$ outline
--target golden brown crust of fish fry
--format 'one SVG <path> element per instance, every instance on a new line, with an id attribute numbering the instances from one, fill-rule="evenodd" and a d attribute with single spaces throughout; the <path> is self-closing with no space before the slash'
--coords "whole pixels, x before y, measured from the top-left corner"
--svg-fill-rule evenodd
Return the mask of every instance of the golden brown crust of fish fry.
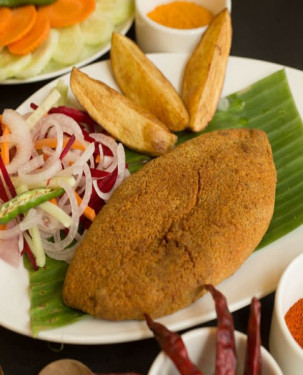
<path id="1" fill-rule="evenodd" d="M 268 228 L 274 210 L 276 174 L 269 142 L 265 133 L 259 130 L 235 129 L 207 133 L 180 145 L 174 150 L 150 162 L 123 182 L 96 218 L 77 251 L 69 267 L 64 284 L 63 295 L 66 304 L 101 318 L 114 320 L 141 319 L 144 312 L 156 317 L 172 313 L 192 303 L 203 294 L 203 284 L 208 283 L 217 284 L 231 275 L 238 269 L 257 246 Z"/>

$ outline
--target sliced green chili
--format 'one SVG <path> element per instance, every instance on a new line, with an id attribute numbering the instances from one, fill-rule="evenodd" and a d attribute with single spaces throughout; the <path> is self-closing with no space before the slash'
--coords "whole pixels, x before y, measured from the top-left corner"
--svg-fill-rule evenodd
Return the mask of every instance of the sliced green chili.
<path id="1" fill-rule="evenodd" d="M 55 2 L 55 0 L 0 0 L 0 6 L 15 7 L 29 4 L 38 5 L 45 5 L 50 4 Z"/>
<path id="2" fill-rule="evenodd" d="M 6 224 L 17 216 L 26 212 L 30 209 L 35 207 L 44 202 L 48 201 L 53 198 L 60 196 L 65 192 L 63 188 L 55 188 L 57 189 L 49 188 L 37 188 L 32 190 L 27 191 L 20 194 L 8 201 L 4 203 L 0 207 L 0 224 Z"/>

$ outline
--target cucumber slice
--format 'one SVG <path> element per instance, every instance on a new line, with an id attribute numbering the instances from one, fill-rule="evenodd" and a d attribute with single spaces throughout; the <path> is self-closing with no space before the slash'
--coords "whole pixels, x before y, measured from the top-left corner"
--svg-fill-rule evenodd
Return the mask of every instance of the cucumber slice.
<path id="1" fill-rule="evenodd" d="M 79 58 L 79 61 L 85 60 L 89 58 L 99 52 L 101 48 L 105 46 L 108 43 L 103 43 L 105 44 L 92 45 L 86 44 L 85 43 L 84 48 Z"/>
<path id="2" fill-rule="evenodd" d="M 23 69 L 29 64 L 32 58 L 32 54 L 28 54 L 23 56 L 17 56 L 13 55 L 5 48 L 3 48 L 0 52 L 0 81 L 13 77 Z"/>
<path id="3" fill-rule="evenodd" d="M 114 26 L 112 22 L 109 17 L 105 14 L 98 8 L 84 21 L 80 25 L 81 30 L 84 36 L 84 40 L 85 44 L 90 45 L 96 45 L 104 43 L 110 41 L 112 33 L 114 30 Z"/>
<path id="4" fill-rule="evenodd" d="M 17 73 L 16 72 L 16 77 L 21 79 L 25 79 L 36 75 L 40 73 L 45 67 L 50 60 L 56 48 L 58 42 L 59 34 L 56 30 L 52 29 L 50 34 L 47 40 L 37 49 L 32 53 L 32 58 L 29 64 L 23 69 Z"/>
<path id="5" fill-rule="evenodd" d="M 134 12 L 134 0 L 96 0 L 96 9 L 100 8 L 111 20 L 114 25 L 116 26 L 122 23 L 132 16 Z"/>
<path id="6" fill-rule="evenodd" d="M 53 59 L 57 62 L 62 64 L 69 65 L 74 63 L 78 61 L 80 55 L 81 55 L 84 45 L 84 37 L 79 24 L 77 24 L 70 27 L 59 29 L 56 30 L 59 32 L 59 39 L 55 50 L 53 54 Z"/>

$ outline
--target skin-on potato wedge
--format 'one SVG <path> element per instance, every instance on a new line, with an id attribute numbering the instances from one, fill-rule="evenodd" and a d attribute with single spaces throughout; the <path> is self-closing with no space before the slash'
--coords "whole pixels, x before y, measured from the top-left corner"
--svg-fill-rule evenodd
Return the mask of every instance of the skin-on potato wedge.
<path id="1" fill-rule="evenodd" d="M 117 33 L 113 33 L 112 39 L 110 56 L 113 72 L 116 80 L 121 90 L 126 96 L 152 113 L 172 131 L 181 131 L 187 127 L 189 119 L 188 113 L 180 96 L 174 87 L 153 63 L 147 57 L 135 43 L 124 35 Z"/>
<path id="2" fill-rule="evenodd" d="M 71 74 L 70 81 L 70 85 L 75 96 L 80 103 L 95 121 L 98 123 L 110 134 L 125 145 L 134 150 L 154 156 L 158 156 L 172 149 L 177 140 L 176 136 L 170 132 L 168 128 L 155 117 L 147 111 L 104 83 L 94 79 L 74 67 Z"/>
<path id="3" fill-rule="evenodd" d="M 220 98 L 225 77 L 226 68 L 230 51 L 232 38 L 232 31 L 231 18 L 227 9 L 223 9 L 218 15 L 214 17 L 188 61 L 186 65 L 183 80 L 182 97 L 190 115 L 189 128 L 197 132 L 203 130 L 212 118 L 216 110 Z"/>

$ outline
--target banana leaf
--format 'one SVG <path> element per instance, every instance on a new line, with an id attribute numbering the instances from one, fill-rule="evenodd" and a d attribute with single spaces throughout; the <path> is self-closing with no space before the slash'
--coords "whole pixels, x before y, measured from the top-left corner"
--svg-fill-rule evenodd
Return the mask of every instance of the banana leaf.
<path id="1" fill-rule="evenodd" d="M 271 144 L 278 177 L 274 215 L 269 228 L 257 250 L 280 238 L 296 228 L 303 223 L 303 123 L 296 106 L 289 87 L 285 70 L 282 69 L 255 83 L 246 89 L 223 98 L 213 119 L 205 131 L 209 132 L 213 130 L 245 127 L 261 129 L 267 133 Z M 31 308 L 30 315 L 32 330 L 35 335 L 41 330 L 54 328 L 76 321 L 85 315 L 77 311 L 68 308 L 62 301 L 61 291 L 67 267 L 64 262 L 55 261 L 47 258 L 46 268 L 35 272 L 30 270 L 30 290 Z M 139 169 L 152 158 L 126 149 L 126 159 L 130 172 L 134 173 Z M 185 131 L 178 134 L 178 144 L 201 134 Z"/>

